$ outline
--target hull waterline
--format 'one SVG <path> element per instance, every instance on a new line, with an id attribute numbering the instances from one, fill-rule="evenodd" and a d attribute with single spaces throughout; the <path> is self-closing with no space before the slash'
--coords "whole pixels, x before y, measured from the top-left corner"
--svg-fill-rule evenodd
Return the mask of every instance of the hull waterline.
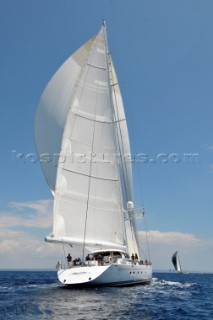
<path id="1" fill-rule="evenodd" d="M 149 284 L 152 280 L 152 267 L 149 265 L 139 265 L 131 264 L 133 265 L 128 265 L 112 264 L 114 265 L 104 266 L 81 267 L 66 269 L 62 269 L 58 271 L 58 278 L 61 283 L 70 287 L 81 287 L 104 286 L 124 286 L 140 284 Z"/>

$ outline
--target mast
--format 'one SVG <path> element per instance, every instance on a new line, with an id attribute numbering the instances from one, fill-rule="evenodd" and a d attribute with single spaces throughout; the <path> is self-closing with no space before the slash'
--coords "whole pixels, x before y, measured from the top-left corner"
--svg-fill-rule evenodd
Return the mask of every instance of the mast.
<path id="1" fill-rule="evenodd" d="M 109 50 L 107 35 L 106 25 L 106 21 L 103 17 L 102 19 L 102 26 L 104 29 L 105 40 L 106 52 L 106 57 L 107 61 L 106 66 L 107 64 L 108 83 L 110 91 L 110 102 L 113 115 L 114 127 L 114 135 L 118 148 L 118 150 L 121 156 L 120 146 L 118 136 L 117 127 L 116 129 L 117 123 L 115 108 L 113 97 L 113 85 L 114 87 L 113 80 L 111 67 L 112 59 Z M 125 243 L 128 248 L 128 241 L 127 237 L 125 221 L 125 217 L 123 205 L 122 189 L 121 185 L 122 181 L 120 176 L 119 181 L 120 185 L 118 187 L 120 190 L 120 200 L 119 198 L 120 203 L 120 207 L 123 213 L 123 227 L 125 238 Z M 117 161 L 116 165 L 119 167 L 119 161 L 117 158 L 116 162 Z"/>

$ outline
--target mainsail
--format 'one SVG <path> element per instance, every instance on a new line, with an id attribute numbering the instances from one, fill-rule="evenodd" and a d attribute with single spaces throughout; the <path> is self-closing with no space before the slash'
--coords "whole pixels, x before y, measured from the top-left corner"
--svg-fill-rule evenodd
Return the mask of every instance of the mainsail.
<path id="1" fill-rule="evenodd" d="M 180 273 L 182 273 L 182 270 L 179 257 L 178 254 L 177 250 L 173 255 L 172 258 L 172 262 L 176 271 Z"/>
<path id="2" fill-rule="evenodd" d="M 121 248 L 139 254 L 133 214 L 127 211 L 127 203 L 133 201 L 132 163 L 123 161 L 123 154 L 130 154 L 129 139 L 123 104 L 111 56 L 108 51 L 105 22 L 100 32 L 72 55 L 58 70 L 48 84 L 41 97 L 36 114 L 35 127 L 35 137 L 38 154 L 43 156 L 42 167 L 47 181 L 54 195 L 53 231 L 51 235 L 47 236 L 46 240 L 50 242 L 60 242 L 90 247 L 100 247 Z"/>

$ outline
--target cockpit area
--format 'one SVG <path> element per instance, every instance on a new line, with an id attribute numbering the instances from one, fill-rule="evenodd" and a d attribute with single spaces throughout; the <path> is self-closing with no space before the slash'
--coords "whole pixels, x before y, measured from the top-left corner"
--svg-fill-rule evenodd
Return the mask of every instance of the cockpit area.
<path id="1" fill-rule="evenodd" d="M 104 250 L 106 251 L 96 251 L 88 254 L 85 259 L 85 265 L 105 265 L 115 263 L 122 260 L 129 260 L 130 258 L 128 254 L 126 252 L 122 251 L 108 250 Z"/>

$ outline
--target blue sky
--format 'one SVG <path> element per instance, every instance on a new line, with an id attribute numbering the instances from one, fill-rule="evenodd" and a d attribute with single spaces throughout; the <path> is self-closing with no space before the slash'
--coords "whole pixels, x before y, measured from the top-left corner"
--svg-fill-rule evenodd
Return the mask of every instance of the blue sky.
<path id="1" fill-rule="evenodd" d="M 172 252 L 179 249 L 188 270 L 212 272 L 213 268 L 213 198 L 212 194 L 213 186 L 213 122 L 213 92 L 212 88 L 213 78 L 213 22 L 212 18 L 213 4 L 212 0 L 127 0 L 61 0 L 30 1 L 26 0 L 6 0 L 0 2 L 0 66 L 1 70 L 0 79 L 1 95 L 0 137 L 1 167 L 0 202 L 1 225 L 0 230 L 0 268 L 53 268 L 58 257 L 59 249 L 44 243 L 43 238 L 51 229 L 51 195 L 38 163 L 24 163 L 23 158 L 15 159 L 19 153 L 36 153 L 33 130 L 35 110 L 40 96 L 45 86 L 58 67 L 77 49 L 100 29 L 102 16 L 106 17 L 109 43 L 123 96 L 130 132 L 133 154 L 142 153 L 146 154 L 149 162 L 133 164 L 134 170 L 136 203 L 140 206 L 140 187 L 142 187 L 143 204 L 146 208 L 146 220 L 150 233 L 150 247 L 154 269 L 170 269 Z M 184 155 L 189 153 L 197 155 L 193 162 L 187 161 Z M 176 163 L 172 154 L 176 154 L 180 162 Z M 29 259 L 25 259 L 26 249 L 29 253 Z M 139 171 L 142 182 L 138 182 Z M 138 225 L 142 229 L 143 220 Z"/>

